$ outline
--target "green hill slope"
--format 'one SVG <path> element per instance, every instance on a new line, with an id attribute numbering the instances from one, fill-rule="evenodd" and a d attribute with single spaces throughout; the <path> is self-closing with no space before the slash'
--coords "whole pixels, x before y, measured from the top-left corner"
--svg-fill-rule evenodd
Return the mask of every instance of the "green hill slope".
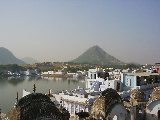
<path id="1" fill-rule="evenodd" d="M 12 52 L 11 52 L 7 49 L 3 47 L 0 47 L 0 64 L 5 64 L 3 65 L 10 64 L 16 64 L 20 65 L 27 64 L 25 62 L 21 60 L 16 58 L 13 54 Z"/>
<path id="2" fill-rule="evenodd" d="M 86 63 L 97 64 L 101 64 L 105 65 L 110 64 L 122 64 L 124 63 L 114 57 L 108 54 L 98 46 L 94 46 L 90 48 L 77 58 L 69 62 L 80 63 Z"/>
<path id="3" fill-rule="evenodd" d="M 34 59 L 29 57 L 26 57 L 22 59 L 21 60 L 28 64 L 31 64 L 38 63 L 38 61 Z"/>

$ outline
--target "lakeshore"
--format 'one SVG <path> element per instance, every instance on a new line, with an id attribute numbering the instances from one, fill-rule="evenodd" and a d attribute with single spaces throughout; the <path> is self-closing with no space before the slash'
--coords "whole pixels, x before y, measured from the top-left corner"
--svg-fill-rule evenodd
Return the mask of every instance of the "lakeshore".
<path id="1" fill-rule="evenodd" d="M 82 117 L 85 112 L 85 117 L 89 117 L 89 113 L 92 117 L 99 119 L 98 114 L 99 113 L 96 108 L 99 107 L 106 111 L 113 108 L 112 114 L 108 114 L 104 113 L 106 119 L 106 115 L 108 117 L 114 118 L 114 114 L 120 118 L 131 120 L 129 118 L 140 116 L 145 117 L 145 114 L 141 114 L 141 112 L 144 113 L 144 111 L 137 113 L 136 109 L 140 109 L 136 105 L 140 105 L 142 109 L 146 108 L 147 116 L 152 117 L 150 113 L 158 114 L 151 111 L 147 111 L 148 107 L 151 103 L 155 101 L 156 106 L 153 110 L 157 112 L 157 106 L 159 103 L 159 101 L 156 103 L 157 98 L 159 100 L 157 93 L 159 90 L 160 82 L 160 78 L 159 73 L 157 73 L 156 69 L 151 70 L 147 70 L 144 72 L 138 72 L 138 70 L 121 72 L 118 68 L 112 72 L 105 73 L 104 69 L 98 68 L 94 69 L 89 69 L 87 72 L 88 74 L 85 80 L 85 87 L 80 87 L 78 83 L 78 87 L 71 88 L 71 82 L 73 78 L 72 74 L 68 77 L 62 77 L 58 76 L 56 80 L 53 76 L 59 74 L 44 74 L 40 76 L 35 76 L 34 81 L 33 92 L 27 92 L 33 90 L 27 90 L 27 91 L 23 89 L 23 94 L 22 101 L 24 99 L 32 100 L 27 98 L 37 95 L 35 96 L 42 98 L 44 97 L 50 101 L 47 102 L 54 104 L 53 107 L 57 108 L 61 115 L 61 107 L 67 112 L 67 117 L 68 119 L 68 112 L 71 119 L 76 116 Z M 63 84 L 58 85 L 65 89 L 56 92 L 58 86 L 55 86 L 53 90 L 49 89 L 47 94 L 43 94 L 43 92 L 37 92 L 37 84 L 35 88 L 36 81 L 40 81 L 38 77 L 40 77 L 46 80 L 57 82 L 58 80 L 62 83 L 67 81 L 71 89 L 65 88 Z M 50 118 L 55 117 L 57 118 L 59 115 L 53 115 L 52 112 Z M 7 80 L 12 83 L 15 80 L 11 78 Z M 73 81 L 73 83 L 80 82 L 76 76 L 76 81 Z M 99 103 L 106 105 L 107 107 L 103 108 Z M 54 113 L 53 109 L 47 109 L 48 113 L 52 111 Z M 25 79 L 18 79 L 19 82 L 23 82 Z M 39 104 L 43 103 L 43 99 L 40 99 Z M 16 106 L 19 102 L 18 97 L 15 98 L 17 99 Z M 154 96 L 153 97 L 151 101 L 150 99 L 150 95 Z M 123 113 L 117 109 L 123 109 Z M 29 105 L 32 101 L 26 103 Z M 50 100 L 46 97 L 50 96 Z M 123 117 L 118 115 L 123 114 Z M 24 77 L 32 77 L 31 76 L 26 76 Z M 66 73 L 62 75 L 67 75 Z M 17 97 L 19 95 L 17 92 Z M 36 111 L 35 115 L 38 113 Z M 44 86 L 39 87 L 43 88 Z M 52 71 L 48 71 L 48 73 L 50 72 Z M 28 79 L 30 82 L 30 78 Z M 11 114 L 6 114 L 9 115 Z"/>
<path id="2" fill-rule="evenodd" d="M 44 74 L 40 76 L 47 77 L 60 77 L 69 78 L 73 78 L 73 76 L 69 74 L 62 75 L 58 74 Z M 81 78 L 85 79 L 87 77 L 85 76 L 80 76 L 78 77 L 74 77 L 77 78 Z"/>
<path id="3" fill-rule="evenodd" d="M 78 78 L 74 78 L 56 77 L 52 77 L 34 76 L 19 76 L 17 77 L 0 77 L 0 97 L 1 95 L 0 102 L 0 108 L 2 113 L 8 113 L 12 106 L 15 104 L 16 100 L 16 93 L 18 92 L 20 99 L 22 96 L 22 90 L 25 89 L 28 91 L 33 91 L 33 84 L 36 84 L 36 92 L 41 93 L 47 93 L 49 89 L 52 89 L 53 92 L 59 91 L 67 89 L 73 89 L 78 87 L 76 86 L 85 87 L 84 79 Z"/>

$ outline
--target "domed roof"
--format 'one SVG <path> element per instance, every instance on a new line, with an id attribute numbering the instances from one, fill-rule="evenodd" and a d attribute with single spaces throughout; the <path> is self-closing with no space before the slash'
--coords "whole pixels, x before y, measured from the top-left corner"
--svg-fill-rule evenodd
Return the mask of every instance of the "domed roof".
<path id="1" fill-rule="evenodd" d="M 159 86 L 155 88 L 154 87 L 152 94 L 151 92 L 150 98 L 147 104 L 147 107 L 152 101 L 159 100 L 160 100 L 160 86 Z"/>
<path id="2" fill-rule="evenodd" d="M 92 110 L 91 111 L 91 115 L 96 116 L 100 115 L 101 117 L 105 119 L 106 118 L 108 114 L 108 110 L 114 105 L 118 103 L 122 103 L 122 101 L 120 95 L 116 92 L 117 91 L 111 88 L 109 88 L 105 90 L 100 94 L 102 95 L 98 97 L 100 98 L 97 98 L 93 104 Z"/>
<path id="3" fill-rule="evenodd" d="M 132 91 L 130 95 L 130 102 L 134 103 L 139 102 L 144 102 L 145 100 L 145 93 L 143 92 L 144 91 L 138 88 L 137 88 L 133 90 Z"/>
<path id="4" fill-rule="evenodd" d="M 39 119 L 44 118 L 42 119 L 48 118 L 56 120 L 62 119 L 65 120 L 64 118 L 67 116 L 69 117 L 69 112 L 66 116 L 66 112 L 65 113 L 63 109 L 63 113 L 61 112 L 60 111 L 50 99 L 47 95 L 39 93 L 33 93 L 24 97 L 17 101 L 17 103 L 11 110 L 7 115 L 7 117 L 11 120 L 32 120 Z M 64 112 L 65 114 L 63 114 Z"/>

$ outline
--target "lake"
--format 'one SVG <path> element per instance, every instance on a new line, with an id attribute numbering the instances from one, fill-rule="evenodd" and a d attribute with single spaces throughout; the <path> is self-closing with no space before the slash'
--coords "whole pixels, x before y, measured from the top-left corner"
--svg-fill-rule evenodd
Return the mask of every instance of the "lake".
<path id="1" fill-rule="evenodd" d="M 39 93 L 48 93 L 49 88 L 50 90 L 51 88 L 53 92 L 69 89 L 74 89 L 78 87 L 79 86 L 83 88 L 85 87 L 85 84 L 84 79 L 78 78 L 56 78 L 52 77 L 32 76 L 11 77 L 4 77 L 0 76 L 0 108 L 2 113 L 8 113 L 9 111 L 14 105 L 16 101 L 16 95 L 17 91 L 20 99 L 22 96 L 22 90 L 25 89 L 29 92 L 33 92 L 33 87 L 34 83 L 36 87 L 36 92 Z"/>

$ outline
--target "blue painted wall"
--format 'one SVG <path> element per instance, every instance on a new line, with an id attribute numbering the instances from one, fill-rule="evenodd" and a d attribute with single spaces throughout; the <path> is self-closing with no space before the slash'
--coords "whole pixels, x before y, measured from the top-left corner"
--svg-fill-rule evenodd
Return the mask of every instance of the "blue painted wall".
<path id="1" fill-rule="evenodd" d="M 127 83 L 127 79 L 130 79 L 130 84 L 131 86 L 129 87 L 133 88 L 136 82 L 135 77 L 136 79 L 136 77 L 132 75 L 128 75 L 124 74 L 123 79 L 123 85 L 124 87 L 128 87 Z"/>

